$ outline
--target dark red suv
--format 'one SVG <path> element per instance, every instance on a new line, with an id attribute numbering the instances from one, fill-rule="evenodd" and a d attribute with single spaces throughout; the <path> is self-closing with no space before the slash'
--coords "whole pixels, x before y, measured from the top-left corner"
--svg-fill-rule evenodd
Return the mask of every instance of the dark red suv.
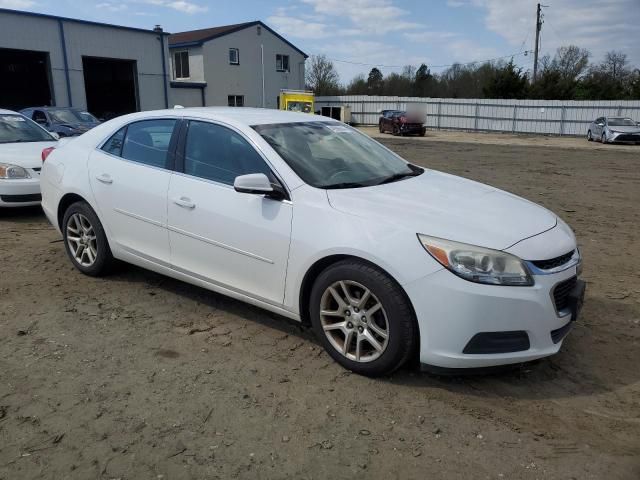
<path id="1" fill-rule="evenodd" d="M 427 128 L 424 126 L 425 118 L 419 114 L 413 114 L 400 110 L 382 110 L 379 122 L 379 129 L 380 133 L 390 132 L 394 135 L 417 134 L 424 137 Z"/>

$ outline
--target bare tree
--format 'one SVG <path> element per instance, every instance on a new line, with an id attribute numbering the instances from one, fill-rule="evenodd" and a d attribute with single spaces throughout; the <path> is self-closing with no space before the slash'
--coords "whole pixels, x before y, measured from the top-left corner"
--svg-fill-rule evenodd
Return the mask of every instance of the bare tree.
<path id="1" fill-rule="evenodd" d="M 607 72 L 614 80 L 617 80 L 628 75 L 630 73 L 626 67 L 628 63 L 627 55 L 621 52 L 611 51 L 606 53 L 604 61 L 602 65 L 603 70 Z"/>
<path id="2" fill-rule="evenodd" d="M 317 95 L 333 95 L 340 94 L 339 77 L 334 65 L 325 55 L 311 56 L 310 64 L 306 72 L 306 86 Z"/>
<path id="3" fill-rule="evenodd" d="M 558 72 L 561 78 L 568 81 L 574 81 L 584 74 L 588 66 L 590 53 L 588 50 L 572 45 L 564 46 L 558 48 L 549 68 Z"/>

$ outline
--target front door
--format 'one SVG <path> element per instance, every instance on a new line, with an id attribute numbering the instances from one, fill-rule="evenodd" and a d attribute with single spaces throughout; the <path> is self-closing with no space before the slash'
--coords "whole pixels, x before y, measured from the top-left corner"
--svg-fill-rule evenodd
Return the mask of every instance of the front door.
<path id="1" fill-rule="evenodd" d="M 171 177 L 168 196 L 168 224 L 173 268 L 193 276 L 276 305 L 282 304 L 291 230 L 292 206 L 290 202 L 271 199 L 261 195 L 237 193 L 232 185 L 237 176 L 250 173 L 264 173 L 276 181 L 267 163 L 248 141 L 236 131 L 218 124 L 201 121 L 189 121 L 182 151 L 178 155 L 182 160 L 182 173 L 174 173 Z"/>
<path id="2" fill-rule="evenodd" d="M 98 212 L 108 231 L 110 241 L 129 253 L 153 262 L 169 265 L 170 257 L 167 225 L 167 193 L 171 172 L 169 168 L 169 152 L 172 137 L 177 121 L 173 119 L 155 119 L 131 123 L 114 134 L 101 149 L 92 153 L 89 162 L 90 183 L 97 202 Z"/>

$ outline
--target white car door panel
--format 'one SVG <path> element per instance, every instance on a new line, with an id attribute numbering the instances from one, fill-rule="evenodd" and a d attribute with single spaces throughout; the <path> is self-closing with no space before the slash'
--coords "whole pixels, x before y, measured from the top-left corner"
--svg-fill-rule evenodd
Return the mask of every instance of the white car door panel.
<path id="1" fill-rule="evenodd" d="M 292 202 L 272 199 L 264 196 L 236 192 L 231 185 L 236 176 L 248 173 L 264 173 L 272 175 L 264 160 L 242 136 L 226 127 L 206 122 L 190 122 L 187 131 L 183 161 L 184 173 L 176 173 L 171 176 L 168 195 L 168 226 L 171 249 L 171 261 L 173 268 L 208 281 L 277 305 L 282 305 L 291 232 Z"/>
<path id="2" fill-rule="evenodd" d="M 105 148 L 92 152 L 89 163 L 89 178 L 101 218 L 108 228 L 111 242 L 127 252 L 168 265 L 170 261 L 169 240 L 167 228 L 167 194 L 171 172 L 163 167 L 167 149 L 172 127 L 168 120 L 162 120 L 165 124 L 151 128 L 151 133 L 135 130 L 150 130 L 144 126 L 145 122 L 139 122 L 130 127 L 126 139 L 116 139 L 119 132 L 111 138 L 121 142 L 118 146 L 123 155 L 146 161 L 147 163 L 121 158 L 118 154 L 106 153 L 109 145 L 105 144 Z"/>
<path id="3" fill-rule="evenodd" d="M 276 304 L 282 304 L 291 229 L 292 205 L 288 202 L 277 201 L 262 196 L 238 193 L 233 188 L 174 173 L 171 178 L 169 188 L 168 225 L 172 256 L 172 265 L 178 270 L 242 292 L 249 292 L 254 296 Z"/>

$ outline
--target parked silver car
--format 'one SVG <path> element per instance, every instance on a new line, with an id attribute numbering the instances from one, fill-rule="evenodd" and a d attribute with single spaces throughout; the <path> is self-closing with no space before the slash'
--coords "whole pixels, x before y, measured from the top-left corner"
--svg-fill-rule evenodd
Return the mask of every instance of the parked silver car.
<path id="1" fill-rule="evenodd" d="M 640 124 L 627 117 L 599 117 L 590 124 L 587 134 L 588 141 L 600 141 L 603 143 L 636 143 L 640 144 Z"/>

